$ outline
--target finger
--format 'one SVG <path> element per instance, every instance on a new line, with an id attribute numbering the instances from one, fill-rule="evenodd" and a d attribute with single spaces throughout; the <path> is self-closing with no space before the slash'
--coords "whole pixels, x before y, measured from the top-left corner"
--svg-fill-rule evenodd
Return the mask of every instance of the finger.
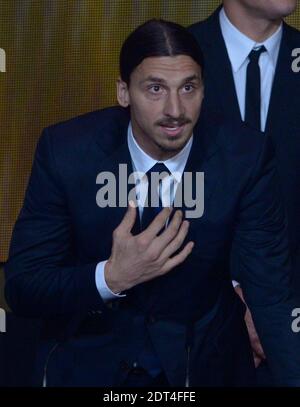
<path id="1" fill-rule="evenodd" d="M 165 207 L 154 219 L 150 224 L 147 229 L 146 229 L 141 233 L 150 240 L 154 239 L 160 231 L 165 225 L 167 220 L 169 217 L 171 213 L 173 208 L 171 207 Z"/>
<path id="2" fill-rule="evenodd" d="M 262 361 L 261 358 L 256 355 L 254 351 L 253 354 L 255 368 L 256 368 L 260 365 Z"/>
<path id="3" fill-rule="evenodd" d="M 263 349 L 261 344 L 258 339 L 254 345 L 253 344 L 253 349 L 258 356 L 263 359 L 266 359 L 266 357 L 263 350 Z"/>
<path id="4" fill-rule="evenodd" d="M 184 241 L 188 233 L 189 227 L 189 222 L 185 220 L 185 221 L 181 223 L 180 227 L 178 232 L 170 243 L 166 246 L 161 255 L 161 258 L 167 259 L 170 257 L 180 248 Z"/>
<path id="5" fill-rule="evenodd" d="M 163 249 L 175 238 L 179 231 L 182 224 L 182 222 L 183 214 L 181 210 L 177 210 L 172 218 L 171 222 L 169 223 L 167 227 L 154 241 L 161 249 Z"/>
<path id="6" fill-rule="evenodd" d="M 120 230 L 129 233 L 133 227 L 135 223 L 136 217 L 136 207 L 134 202 L 133 201 L 129 201 L 129 204 L 126 212 L 121 222 L 118 227 L 119 229 Z"/>
<path id="7" fill-rule="evenodd" d="M 162 268 L 162 272 L 165 273 L 169 272 L 172 269 L 183 262 L 192 251 L 192 250 L 194 246 L 194 242 L 188 242 L 182 250 L 175 256 L 166 261 L 165 265 Z"/>

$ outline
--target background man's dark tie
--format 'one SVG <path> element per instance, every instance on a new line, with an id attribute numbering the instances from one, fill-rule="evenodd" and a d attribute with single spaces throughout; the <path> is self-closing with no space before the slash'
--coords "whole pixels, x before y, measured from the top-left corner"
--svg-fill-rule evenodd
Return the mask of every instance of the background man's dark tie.
<path id="1" fill-rule="evenodd" d="M 259 62 L 260 55 L 264 52 L 266 52 L 266 48 L 262 46 L 256 50 L 252 50 L 248 56 L 250 60 L 247 67 L 246 87 L 245 114 L 245 122 L 257 130 L 261 130 L 261 82 Z"/>
<path id="2" fill-rule="evenodd" d="M 141 221 L 142 229 L 143 230 L 147 228 L 156 216 L 163 208 L 161 197 L 159 194 L 159 190 L 161 190 L 161 186 L 154 182 L 155 185 L 151 186 L 151 178 L 153 181 L 158 178 L 159 174 L 165 173 L 165 177 L 166 176 L 170 175 L 170 172 L 166 166 L 162 163 L 156 163 L 146 174 L 148 178 L 148 190 L 146 203 L 147 201 L 149 205 L 144 207 Z M 152 188 L 152 202 L 157 203 L 157 206 L 151 206 L 151 190 Z M 157 178 L 152 178 L 151 175 L 153 173 L 157 173 Z M 162 180 L 158 183 L 161 184 Z"/>

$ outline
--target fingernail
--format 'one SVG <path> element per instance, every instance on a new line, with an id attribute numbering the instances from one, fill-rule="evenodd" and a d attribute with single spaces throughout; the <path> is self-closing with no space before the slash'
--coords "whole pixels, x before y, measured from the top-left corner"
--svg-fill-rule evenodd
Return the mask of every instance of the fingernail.
<path id="1" fill-rule="evenodd" d="M 129 202 L 129 206 L 133 208 L 135 208 L 135 204 L 133 200 L 130 200 Z"/>

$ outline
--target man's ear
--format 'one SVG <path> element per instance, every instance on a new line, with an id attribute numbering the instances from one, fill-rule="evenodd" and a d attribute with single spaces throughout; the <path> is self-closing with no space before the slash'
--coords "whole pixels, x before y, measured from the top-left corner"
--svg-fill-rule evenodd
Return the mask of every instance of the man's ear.
<path id="1" fill-rule="evenodd" d="M 127 108 L 130 104 L 130 100 L 128 87 L 127 83 L 122 80 L 119 78 L 117 81 L 117 98 L 118 102 L 122 107 Z"/>

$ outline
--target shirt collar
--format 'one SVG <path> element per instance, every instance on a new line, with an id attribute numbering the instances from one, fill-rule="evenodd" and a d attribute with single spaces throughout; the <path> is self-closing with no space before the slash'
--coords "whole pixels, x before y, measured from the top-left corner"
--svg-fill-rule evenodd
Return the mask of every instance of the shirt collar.
<path id="1" fill-rule="evenodd" d="M 180 182 L 192 145 L 193 139 L 193 134 L 192 136 L 182 150 L 176 155 L 167 160 L 163 161 L 157 161 L 147 154 L 138 144 L 133 134 L 131 122 L 128 127 L 127 138 L 128 146 L 132 161 L 134 166 L 134 170 L 138 172 L 145 173 L 151 169 L 157 162 L 161 162 L 164 163 L 176 181 Z"/>
<path id="2" fill-rule="evenodd" d="M 270 58 L 272 64 L 275 70 L 279 51 L 283 28 L 282 23 L 276 31 L 268 39 L 261 43 L 257 43 L 238 30 L 230 21 L 225 12 L 224 8 L 222 8 L 219 15 L 219 19 L 222 33 L 224 39 L 231 64 L 234 72 L 238 71 L 247 58 L 252 49 L 258 48 L 263 45 L 264 45 Z"/>

